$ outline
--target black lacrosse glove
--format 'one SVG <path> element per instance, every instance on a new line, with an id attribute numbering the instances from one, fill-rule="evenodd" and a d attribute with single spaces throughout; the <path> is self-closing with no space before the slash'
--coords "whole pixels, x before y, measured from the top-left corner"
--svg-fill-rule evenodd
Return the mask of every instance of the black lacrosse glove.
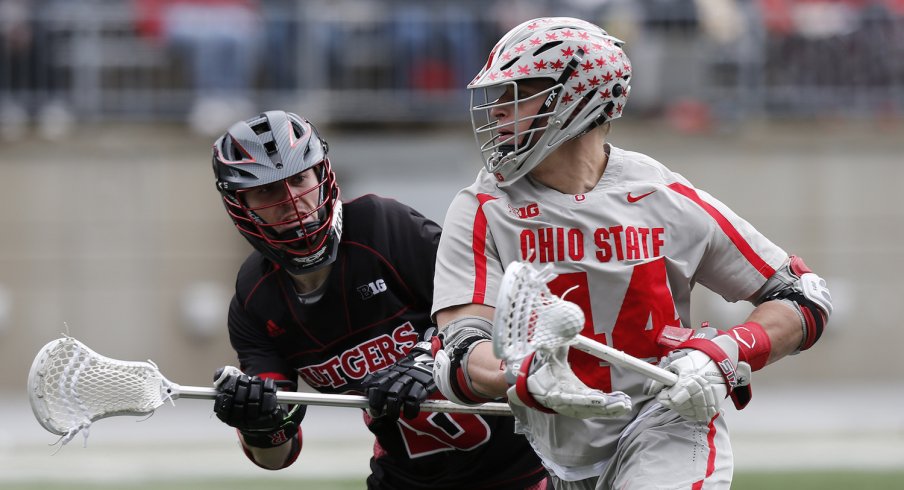
<path id="1" fill-rule="evenodd" d="M 214 411 L 221 421 L 239 430 L 246 444 L 254 447 L 267 448 L 279 446 L 293 439 L 306 412 L 306 405 L 295 405 L 290 408 L 279 404 L 276 395 L 278 385 L 292 384 L 288 382 L 277 382 L 272 379 L 263 379 L 257 376 L 247 376 L 235 367 L 225 366 L 217 370 L 214 376 L 214 384 L 218 393 L 215 399 Z"/>
<path id="2" fill-rule="evenodd" d="M 380 371 L 371 374 L 363 381 L 369 404 L 369 413 L 375 417 L 386 417 L 393 420 L 398 419 L 401 413 L 405 418 L 412 419 L 420 413 L 420 405 L 431 393 L 435 392 L 437 388 L 433 378 L 433 367 L 434 361 L 430 342 L 436 329 L 430 328 L 424 335 L 425 340 L 417 343 L 406 356 L 394 364 Z"/>

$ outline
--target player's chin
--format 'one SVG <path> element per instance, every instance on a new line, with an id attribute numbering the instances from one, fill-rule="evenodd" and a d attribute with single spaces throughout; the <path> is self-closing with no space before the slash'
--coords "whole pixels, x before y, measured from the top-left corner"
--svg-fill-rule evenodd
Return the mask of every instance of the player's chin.
<path id="1" fill-rule="evenodd" d="M 299 229 L 299 227 L 296 223 L 296 225 L 279 225 L 271 227 L 272 234 L 278 237 L 284 237 L 289 234 L 297 236 L 297 231 L 293 231 Z"/>
<path id="2" fill-rule="evenodd" d="M 304 235 L 309 235 L 313 234 L 321 227 L 321 223 L 314 216 L 308 216 L 301 223 L 296 219 L 286 219 L 280 224 L 273 225 L 272 228 L 276 234 L 285 237 L 289 236 L 296 237 L 300 237 Z"/>

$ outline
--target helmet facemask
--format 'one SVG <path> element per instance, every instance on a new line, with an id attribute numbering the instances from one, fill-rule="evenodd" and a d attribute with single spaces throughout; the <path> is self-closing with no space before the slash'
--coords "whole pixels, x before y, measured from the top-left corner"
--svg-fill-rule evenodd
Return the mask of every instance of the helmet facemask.
<path id="1" fill-rule="evenodd" d="M 472 111 L 471 115 L 474 132 L 488 172 L 495 174 L 515 160 L 517 156 L 534 147 L 547 128 L 553 112 L 541 105 L 538 110 L 532 110 L 533 105 L 548 98 L 551 93 L 554 98 L 556 92 L 561 86 L 555 85 L 530 95 L 525 94 L 517 82 L 510 82 L 499 85 L 472 91 L 471 96 Z M 511 121 L 504 123 L 500 122 L 493 114 L 501 111 L 512 114 Z"/>
<path id="2" fill-rule="evenodd" d="M 318 262 L 327 251 L 330 238 L 342 230 L 335 230 L 336 206 L 341 206 L 336 198 L 339 192 L 335 182 L 335 176 L 330 169 L 329 160 L 326 159 L 317 166 L 277 182 L 236 191 L 233 199 L 226 199 L 228 211 L 241 233 L 261 241 L 292 264 L 309 265 Z M 304 181 L 316 178 L 316 183 L 310 185 Z"/>

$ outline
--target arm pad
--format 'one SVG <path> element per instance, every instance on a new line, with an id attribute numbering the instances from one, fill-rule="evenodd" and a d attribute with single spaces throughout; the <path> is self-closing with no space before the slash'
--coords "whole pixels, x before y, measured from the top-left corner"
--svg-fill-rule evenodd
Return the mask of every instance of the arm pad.
<path id="1" fill-rule="evenodd" d="M 763 289 L 766 293 L 762 302 L 769 301 L 779 301 L 793 309 L 798 315 L 801 321 L 802 334 L 802 340 L 797 352 L 809 349 L 821 336 L 832 312 L 832 299 L 825 280 L 813 273 L 799 257 L 791 256 L 788 262 L 769 279 Z"/>
<path id="2" fill-rule="evenodd" d="M 489 342 L 492 335 L 492 323 L 485 318 L 473 316 L 467 316 L 455 320 L 446 325 L 438 337 L 441 342 L 434 342 L 434 378 L 439 391 L 448 399 L 456 403 L 470 405 L 488 402 L 492 400 L 474 389 L 468 373 L 468 359 L 475 346 L 482 342 Z"/>

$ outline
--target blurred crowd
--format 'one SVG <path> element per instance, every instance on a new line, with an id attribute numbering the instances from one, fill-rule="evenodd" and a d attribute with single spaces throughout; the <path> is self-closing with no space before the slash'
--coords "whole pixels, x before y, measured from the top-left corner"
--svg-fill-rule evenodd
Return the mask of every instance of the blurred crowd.
<path id="1" fill-rule="evenodd" d="M 900 117 L 904 102 L 904 0 L 460 0 L 453 2 L 395 0 L 0 0 L 0 138 L 15 138 L 34 123 L 47 138 L 63 133 L 73 120 L 183 120 L 201 134 L 220 131 L 217 121 L 235 119 L 260 107 L 296 100 L 303 94 L 322 93 L 337 101 L 332 120 L 432 119 L 447 106 L 430 104 L 464 98 L 464 86 L 479 68 L 495 39 L 523 19 L 545 15 L 575 16 L 596 22 L 627 42 L 627 50 L 636 66 L 631 109 L 641 115 L 665 115 L 687 130 L 705 127 L 710 120 L 779 115 L 844 115 Z M 386 100 L 363 105 L 359 98 L 379 91 Z M 342 102 L 352 108 L 341 113 Z"/>

